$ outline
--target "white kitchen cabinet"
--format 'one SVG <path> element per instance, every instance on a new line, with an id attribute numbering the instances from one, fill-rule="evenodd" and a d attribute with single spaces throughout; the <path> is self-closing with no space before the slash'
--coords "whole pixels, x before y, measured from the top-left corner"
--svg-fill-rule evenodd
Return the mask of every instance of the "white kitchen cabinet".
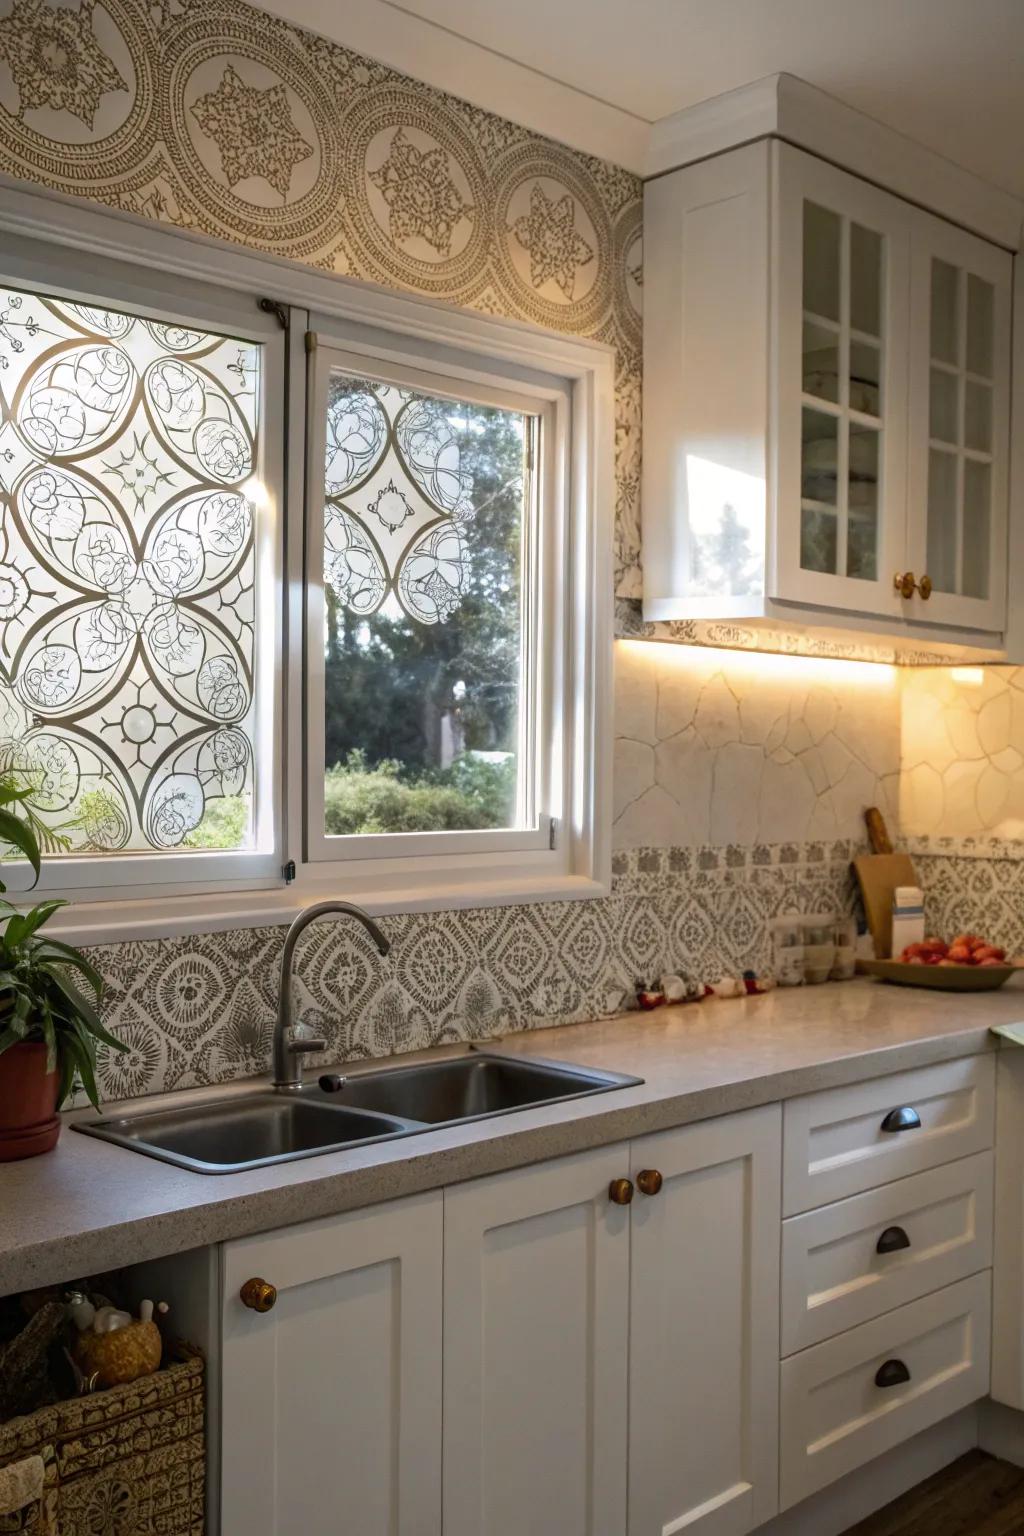
<path id="1" fill-rule="evenodd" d="M 444 1460 L 444 1536 L 547 1536 L 623 1536 L 626 1516 L 630 1207 L 609 1201 L 610 1181 L 629 1175 L 629 1148 L 618 1145 L 482 1179 L 445 1191 Z"/>
<path id="2" fill-rule="evenodd" d="M 1006 627 L 1010 254 L 778 138 L 763 139 L 656 178 L 645 185 L 645 421 L 643 515 L 646 619 L 694 618 L 812 624 L 999 649 Z"/>
<path id="3" fill-rule="evenodd" d="M 343 1531 L 410 1536 L 439 1536 L 441 1528 L 441 1458 L 442 1194 L 437 1192 L 225 1244 L 223 1252 L 222 1332 L 222 1530 L 226 1536 L 279 1536 L 290 1530 L 309 1536 L 337 1536 Z M 272 1311 L 250 1311 L 239 1297 L 243 1285 L 260 1278 L 277 1289 Z"/>
<path id="4" fill-rule="evenodd" d="M 914 217 L 911 274 L 910 436 L 907 565 L 931 581 L 926 616 L 934 623 L 1003 631 L 1007 615 L 1007 533 L 1012 263 L 1009 254 L 933 217 L 918 212 Z M 925 617 L 919 583 L 918 607 Z"/>
<path id="5" fill-rule="evenodd" d="M 631 1211 L 629 1536 L 656 1536 L 684 1530 L 709 1536 L 742 1536 L 770 1518 L 777 1510 L 780 1178 L 780 1107 L 775 1105 L 646 1137 L 631 1143 L 631 1177 L 637 1189 Z M 641 1192 L 654 1173 L 662 1176 L 657 1194 L 646 1196 Z"/>

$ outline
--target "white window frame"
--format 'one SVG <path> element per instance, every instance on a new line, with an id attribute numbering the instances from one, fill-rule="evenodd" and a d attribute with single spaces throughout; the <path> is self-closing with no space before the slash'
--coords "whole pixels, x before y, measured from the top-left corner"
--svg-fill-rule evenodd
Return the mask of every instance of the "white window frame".
<path id="1" fill-rule="evenodd" d="M 611 867 L 612 639 L 611 537 L 614 502 L 614 350 L 609 346 L 333 275 L 50 192 L 31 189 L 0 175 L 0 199 L 7 230 L 74 251 L 79 291 L 103 294 L 102 274 L 117 262 L 134 275 L 138 307 L 154 308 L 153 291 L 181 297 L 180 313 L 223 330 L 230 308 L 268 295 L 290 312 L 290 327 L 282 337 L 288 364 L 284 441 L 284 619 L 276 682 L 281 707 L 270 756 L 280 762 L 280 821 L 272 877 L 191 880 L 169 886 L 140 867 L 175 855 L 139 855 L 123 884 L 75 891 L 75 905 L 54 920 L 63 937 L 82 944 L 288 922 L 306 903 L 332 895 L 358 900 L 372 912 L 429 910 L 592 897 L 608 894 Z M 305 844 L 303 772 L 298 757 L 307 726 L 297 639 L 304 630 L 304 560 L 306 373 L 304 338 L 313 317 L 324 332 L 344 335 L 346 347 L 374 345 L 405 365 L 431 351 L 434 369 L 456 367 L 521 393 L 525 385 L 569 402 L 563 446 L 565 526 L 562 773 L 563 792 L 554 849 L 373 859 L 359 872 L 352 861 L 310 860 Z M 0 279 L 17 279 L 4 240 Z M 37 261 L 22 280 L 44 288 Z M 188 871 L 202 861 L 223 855 L 188 854 Z M 130 295 L 119 289 L 107 302 L 127 305 Z M 212 294 L 209 316 L 194 301 Z"/>
<path id="2" fill-rule="evenodd" d="M 257 477 L 264 493 L 256 522 L 255 554 L 259 608 L 253 682 L 257 713 L 253 740 L 255 813 L 253 847 L 242 850 L 172 852 L 153 850 L 128 850 L 118 854 L 46 855 L 34 894 L 67 895 L 83 901 L 106 901 L 130 890 L 134 898 L 150 899 L 172 892 L 273 888 L 281 882 L 282 799 L 280 785 L 283 763 L 280 749 L 283 622 L 283 426 L 277 405 L 284 393 L 284 337 L 278 320 L 261 312 L 253 299 L 113 260 L 94 265 L 57 246 L 17 236 L 5 241 L 0 259 L 0 286 L 104 306 L 261 345 L 261 403 L 258 415 Z M 3 874 L 11 895 L 28 885 L 31 872 L 25 864 Z"/>
<path id="3" fill-rule="evenodd" d="M 567 796 L 559 725 L 571 703 L 563 698 L 566 597 L 561 579 L 566 547 L 566 456 L 569 440 L 570 392 L 541 378 L 509 380 L 508 370 L 471 359 L 436 361 L 436 348 L 418 348 L 403 339 L 406 359 L 396 360 L 393 339 L 380 332 L 371 345 L 314 330 L 316 345 L 310 348 L 306 550 L 307 698 L 305 850 L 309 863 L 343 863 L 346 881 L 371 885 L 378 878 L 379 860 L 410 862 L 408 872 L 435 874 L 457 859 L 467 871 L 519 853 L 540 856 L 530 862 L 547 871 L 559 864 L 557 828 Z M 530 471 L 527 551 L 524 590 L 526 662 L 522 703 L 523 747 L 532 760 L 530 778 L 537 805 L 527 808 L 532 825 L 507 829 L 337 836 L 324 834 L 325 674 L 322 637 L 324 625 L 323 542 L 326 403 L 330 377 L 336 370 L 444 397 L 516 411 L 535 419 L 539 425 L 540 458 Z"/>

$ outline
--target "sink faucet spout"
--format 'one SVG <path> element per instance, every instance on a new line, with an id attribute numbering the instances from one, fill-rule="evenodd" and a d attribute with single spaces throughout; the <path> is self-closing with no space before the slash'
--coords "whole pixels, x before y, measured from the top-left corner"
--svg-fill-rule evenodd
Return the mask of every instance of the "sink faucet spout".
<path id="1" fill-rule="evenodd" d="M 390 942 L 372 918 L 357 905 L 340 900 L 316 903 L 306 908 L 294 919 L 287 933 L 282 954 L 277 1013 L 273 1041 L 273 1085 L 278 1092 L 295 1092 L 302 1085 L 302 1055 L 326 1049 L 326 1042 L 318 1038 L 293 1039 L 289 1037 L 292 1015 L 293 958 L 297 942 L 306 928 L 319 917 L 331 914 L 346 915 L 355 918 L 373 939 L 381 955 L 386 956 L 390 949 Z"/>

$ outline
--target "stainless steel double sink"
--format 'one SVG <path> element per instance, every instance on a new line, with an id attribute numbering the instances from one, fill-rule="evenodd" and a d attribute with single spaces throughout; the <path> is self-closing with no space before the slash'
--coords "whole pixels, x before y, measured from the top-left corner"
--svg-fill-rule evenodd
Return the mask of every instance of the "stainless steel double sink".
<path id="1" fill-rule="evenodd" d="M 199 1173 L 222 1175 L 505 1114 L 544 1104 L 554 1104 L 641 1083 L 639 1078 L 550 1062 L 528 1061 L 473 1050 L 464 1057 L 356 1073 L 345 1079 L 329 1072 L 293 1093 L 276 1094 L 270 1086 L 216 1101 L 75 1123 L 73 1129 Z"/>

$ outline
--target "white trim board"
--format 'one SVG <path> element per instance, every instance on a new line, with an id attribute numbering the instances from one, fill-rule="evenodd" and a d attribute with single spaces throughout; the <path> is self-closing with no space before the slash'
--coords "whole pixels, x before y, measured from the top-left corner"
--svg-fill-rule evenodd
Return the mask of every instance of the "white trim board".
<path id="1" fill-rule="evenodd" d="M 781 72 L 691 106 L 652 125 L 646 172 L 651 178 L 766 136 L 777 136 L 1009 250 L 1020 249 L 1024 203 L 907 136 L 875 120 L 793 75 Z"/>
<path id="2" fill-rule="evenodd" d="M 470 101 L 482 109 L 590 155 L 598 156 L 637 174 L 644 173 L 651 123 L 621 108 L 449 30 L 385 0 L 345 0 L 343 38 L 336 20 L 332 28 L 327 18 L 339 12 L 328 0 L 264 0 L 263 8 L 431 86 Z"/>

